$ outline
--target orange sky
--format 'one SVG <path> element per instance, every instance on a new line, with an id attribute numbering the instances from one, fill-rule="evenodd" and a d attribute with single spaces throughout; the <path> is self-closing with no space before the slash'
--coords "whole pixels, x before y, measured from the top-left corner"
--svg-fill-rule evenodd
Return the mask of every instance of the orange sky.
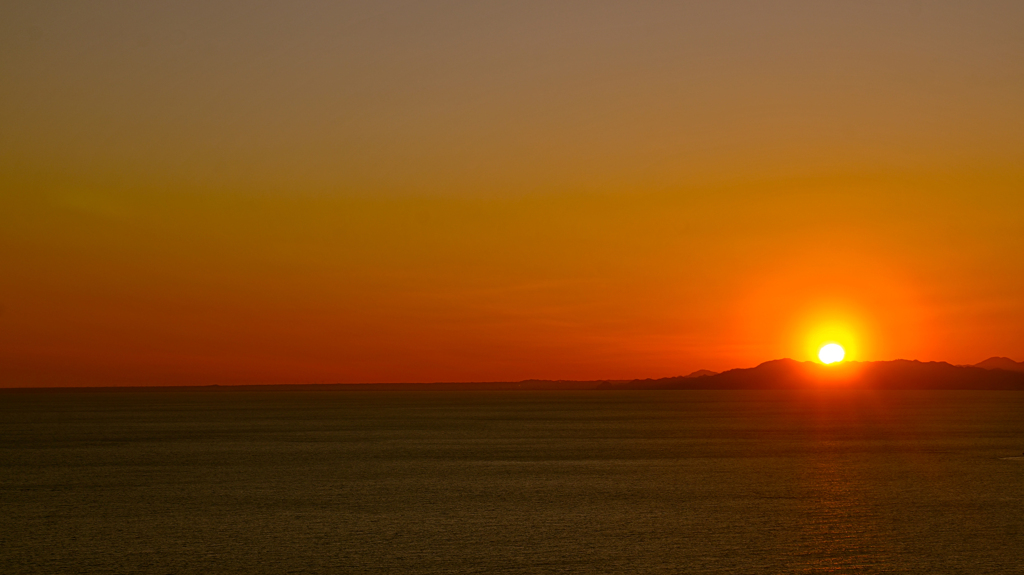
<path id="1" fill-rule="evenodd" d="M 1024 8 L 1018 3 L 710 3 L 680 7 L 663 3 L 344 3 L 64 3 L 12 2 L 0 11 L 0 386 L 519 380 L 657 377 L 749 366 L 773 358 L 813 359 L 820 342 L 838 340 L 855 360 L 915 359 L 973 363 L 997 354 L 1024 360 Z"/>

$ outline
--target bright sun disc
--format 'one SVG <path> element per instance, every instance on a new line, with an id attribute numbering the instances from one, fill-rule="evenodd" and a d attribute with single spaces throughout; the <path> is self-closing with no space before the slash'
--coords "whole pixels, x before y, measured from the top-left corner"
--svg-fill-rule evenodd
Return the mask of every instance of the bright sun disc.
<path id="1" fill-rule="evenodd" d="M 840 345 L 833 343 L 824 346 L 819 350 L 818 357 L 823 363 L 828 364 L 839 362 L 843 360 L 845 356 L 845 350 Z"/>

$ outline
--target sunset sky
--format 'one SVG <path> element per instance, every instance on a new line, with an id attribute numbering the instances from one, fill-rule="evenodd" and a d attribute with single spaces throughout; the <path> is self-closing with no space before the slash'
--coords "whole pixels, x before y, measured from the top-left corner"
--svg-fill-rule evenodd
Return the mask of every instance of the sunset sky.
<path id="1" fill-rule="evenodd" d="M 921 359 L 971 364 L 997 354 L 1024 361 L 1024 6 L 1023 2 L 395 2 L 53 2 L 8 0 L 0 8 L 0 386 L 162 385 L 644 378 L 750 366 L 781 357 L 812 361 L 821 343 L 839 341 L 851 360 Z"/>

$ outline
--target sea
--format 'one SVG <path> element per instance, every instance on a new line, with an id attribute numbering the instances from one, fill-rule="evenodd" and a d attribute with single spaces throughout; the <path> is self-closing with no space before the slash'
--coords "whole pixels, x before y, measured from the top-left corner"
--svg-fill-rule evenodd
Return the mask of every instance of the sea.
<path id="1" fill-rule="evenodd" d="M 194 574 L 737 573 L 1024 574 L 1024 392 L 912 391 L 552 391 L 400 390 L 309 386 L 301 388 L 193 388 L 0 391 L 0 574 Z"/>

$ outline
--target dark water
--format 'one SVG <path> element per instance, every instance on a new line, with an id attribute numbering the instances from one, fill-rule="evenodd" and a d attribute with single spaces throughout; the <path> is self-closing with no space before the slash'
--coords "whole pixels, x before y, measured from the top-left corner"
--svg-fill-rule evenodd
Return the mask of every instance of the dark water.
<path id="1" fill-rule="evenodd" d="M 192 390 L 188 391 L 0 392 L 0 573 L 885 573 L 1024 573 L 1024 460 L 1009 458 L 1024 453 L 1024 392 L 916 392 L 804 394 L 781 392 L 409 392 Z"/>

